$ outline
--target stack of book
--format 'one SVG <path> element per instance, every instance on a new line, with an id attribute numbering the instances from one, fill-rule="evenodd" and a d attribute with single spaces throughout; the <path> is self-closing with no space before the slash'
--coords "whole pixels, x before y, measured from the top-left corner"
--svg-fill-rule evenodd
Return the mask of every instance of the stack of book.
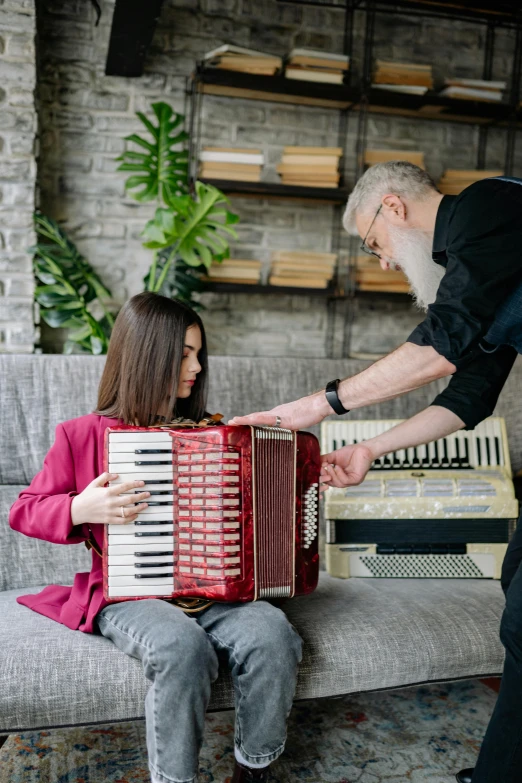
<path id="1" fill-rule="evenodd" d="M 284 148 L 281 162 L 277 167 L 277 171 L 280 175 L 283 184 L 307 186 L 312 187 L 337 187 L 340 179 L 339 170 L 339 163 L 342 153 L 342 147 L 306 147 L 290 146 Z"/>
<path id="2" fill-rule="evenodd" d="M 285 70 L 285 78 L 300 80 L 327 83 L 342 84 L 346 73 L 349 68 L 349 57 L 345 55 L 334 54 L 303 48 L 296 48 L 289 53 Z"/>
<path id="3" fill-rule="evenodd" d="M 245 284 L 257 284 L 260 280 L 262 262 L 257 260 L 237 259 L 226 259 L 220 263 L 214 262 L 211 266 L 205 279 L 208 281 Z"/>
<path id="4" fill-rule="evenodd" d="M 385 270 L 381 269 L 378 259 L 375 259 L 368 255 L 356 257 L 353 271 L 354 279 L 357 289 L 363 291 L 375 291 L 397 293 L 408 293 L 410 290 L 410 285 L 405 275 L 401 271 Z"/>
<path id="5" fill-rule="evenodd" d="M 273 75 L 282 68 L 282 58 L 277 56 L 272 55 L 241 47 L 230 45 L 223 45 L 207 53 L 203 58 L 205 65 L 216 68 L 253 74 L 262 75 Z"/>
<path id="6" fill-rule="evenodd" d="M 245 149 L 207 146 L 200 152 L 199 159 L 200 163 L 199 174 L 200 179 L 208 179 L 259 182 L 261 178 L 261 172 L 264 161 L 264 157 L 260 149 Z"/>
<path id="7" fill-rule="evenodd" d="M 502 176 L 504 172 L 496 170 L 446 170 L 440 180 L 437 186 L 441 193 L 448 195 L 458 195 L 467 187 L 475 182 L 486 178 Z"/>
<path id="8" fill-rule="evenodd" d="M 269 285 L 311 288 L 327 288 L 335 273 L 337 254 L 306 251 L 290 251 L 278 251 L 273 253 L 269 281 Z"/>
<path id="9" fill-rule="evenodd" d="M 421 95 L 425 94 L 427 90 L 433 88 L 432 65 L 423 65 L 391 62 L 387 61 L 377 60 L 375 64 L 372 87 L 406 93 Z"/>
<path id="10" fill-rule="evenodd" d="M 503 93 L 507 88 L 507 81 L 492 81 L 476 79 L 446 78 L 445 83 L 446 87 L 441 91 L 441 95 L 450 98 L 491 102 L 501 102 L 503 97 Z"/>
<path id="11" fill-rule="evenodd" d="M 377 164 L 394 160 L 407 161 L 423 169 L 425 168 L 424 153 L 415 151 L 391 150 L 365 150 L 364 155 L 364 163 L 367 168 Z"/>

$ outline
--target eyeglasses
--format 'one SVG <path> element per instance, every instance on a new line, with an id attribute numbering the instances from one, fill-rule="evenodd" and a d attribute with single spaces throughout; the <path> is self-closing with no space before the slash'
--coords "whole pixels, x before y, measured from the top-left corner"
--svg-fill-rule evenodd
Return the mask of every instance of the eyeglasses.
<path id="1" fill-rule="evenodd" d="M 361 250 L 368 254 L 376 257 L 379 259 L 381 258 L 380 254 L 379 254 L 373 250 L 366 244 L 366 240 L 376 219 L 380 212 L 382 208 L 382 203 L 378 209 L 368 229 L 360 247 Z"/>

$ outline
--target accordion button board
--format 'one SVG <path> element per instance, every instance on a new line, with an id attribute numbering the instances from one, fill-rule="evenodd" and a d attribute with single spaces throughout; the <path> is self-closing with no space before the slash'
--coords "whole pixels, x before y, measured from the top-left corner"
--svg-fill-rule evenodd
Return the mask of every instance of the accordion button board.
<path id="1" fill-rule="evenodd" d="M 326 565 L 328 572 L 339 577 L 500 578 L 501 564 L 518 518 L 518 506 L 513 485 L 505 422 L 500 417 L 489 417 L 472 431 L 461 431 L 431 443 L 395 452 L 375 461 L 365 480 L 358 486 L 328 489 L 325 494 L 326 540 Z M 322 426 L 322 453 L 328 453 L 344 446 L 354 445 L 380 435 L 403 420 L 362 420 L 358 421 L 324 422 Z"/>
<path id="2" fill-rule="evenodd" d="M 255 600 L 259 598 L 289 597 L 309 592 L 316 587 L 318 576 L 318 481 L 320 466 L 319 444 L 315 437 L 306 433 L 294 433 L 280 428 L 216 427 L 187 429 L 115 427 L 106 432 L 105 462 L 107 470 L 118 475 L 111 486 L 138 479 L 146 485 L 129 493 L 150 492 L 147 508 L 132 523 L 107 525 L 104 546 L 104 593 L 106 600 L 157 597 L 203 598 L 227 601 Z"/>

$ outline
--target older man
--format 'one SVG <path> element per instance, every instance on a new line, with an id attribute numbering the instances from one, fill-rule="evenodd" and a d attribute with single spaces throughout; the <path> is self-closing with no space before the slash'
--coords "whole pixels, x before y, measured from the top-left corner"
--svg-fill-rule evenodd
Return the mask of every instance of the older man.
<path id="1" fill-rule="evenodd" d="M 517 354 L 522 352 L 522 180 L 501 177 L 478 181 L 458 196 L 442 196 L 427 173 L 410 163 L 395 161 L 374 166 L 359 180 L 349 199 L 343 221 L 346 230 L 363 238 L 362 249 L 378 258 L 383 269 L 402 268 L 409 279 L 416 301 L 428 314 L 403 345 L 356 376 L 327 384 L 325 390 L 268 411 L 234 419 L 233 423 L 252 423 L 301 429 L 318 423 L 333 412 L 339 414 L 399 396 L 439 378 L 451 376 L 448 386 L 428 408 L 382 435 L 355 446 L 344 447 L 324 457 L 322 483 L 340 487 L 361 482 L 375 459 L 391 452 L 436 440 L 464 427 L 470 430 L 492 413 Z M 507 598 L 500 636 L 507 652 L 500 694 L 475 769 L 464 770 L 456 775 L 460 783 L 518 783 L 522 782 L 522 565 L 522 524 L 508 548 L 501 582 Z"/>

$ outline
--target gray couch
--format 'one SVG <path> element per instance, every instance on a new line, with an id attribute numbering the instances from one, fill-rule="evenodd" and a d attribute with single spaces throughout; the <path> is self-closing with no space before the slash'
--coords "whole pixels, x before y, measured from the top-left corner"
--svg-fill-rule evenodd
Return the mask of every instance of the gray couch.
<path id="1" fill-rule="evenodd" d="M 97 384 L 105 359 L 79 356 L 0 356 L 1 442 L 0 467 L 0 674 L 0 735 L 31 729 L 90 724 L 142 718 L 144 697 L 148 686 L 138 662 L 127 657 L 104 638 L 70 630 L 15 603 L 17 595 L 37 591 L 48 583 L 70 583 L 75 571 L 89 569 L 89 555 L 83 546 L 59 546 L 28 538 L 8 529 L 8 512 L 11 504 L 40 468 L 58 422 L 87 413 L 95 406 Z M 497 635 L 503 600 L 499 583 L 479 580 L 336 580 L 323 573 L 316 593 L 287 602 L 285 610 L 305 641 L 305 654 L 299 677 L 297 699 L 309 699 L 430 682 L 499 674 L 504 654 Z M 263 409 L 313 391 L 332 378 L 353 374 L 367 365 L 360 361 L 212 357 L 209 409 L 228 415 Z M 514 470 L 522 468 L 522 411 L 518 391 L 522 382 L 521 362 L 516 364 L 497 411 L 507 418 Z M 359 418 L 405 417 L 429 403 L 436 391 L 436 385 L 398 400 L 349 414 Z M 224 709 L 234 705 L 230 678 L 223 672 L 213 690 L 211 709 Z"/>

